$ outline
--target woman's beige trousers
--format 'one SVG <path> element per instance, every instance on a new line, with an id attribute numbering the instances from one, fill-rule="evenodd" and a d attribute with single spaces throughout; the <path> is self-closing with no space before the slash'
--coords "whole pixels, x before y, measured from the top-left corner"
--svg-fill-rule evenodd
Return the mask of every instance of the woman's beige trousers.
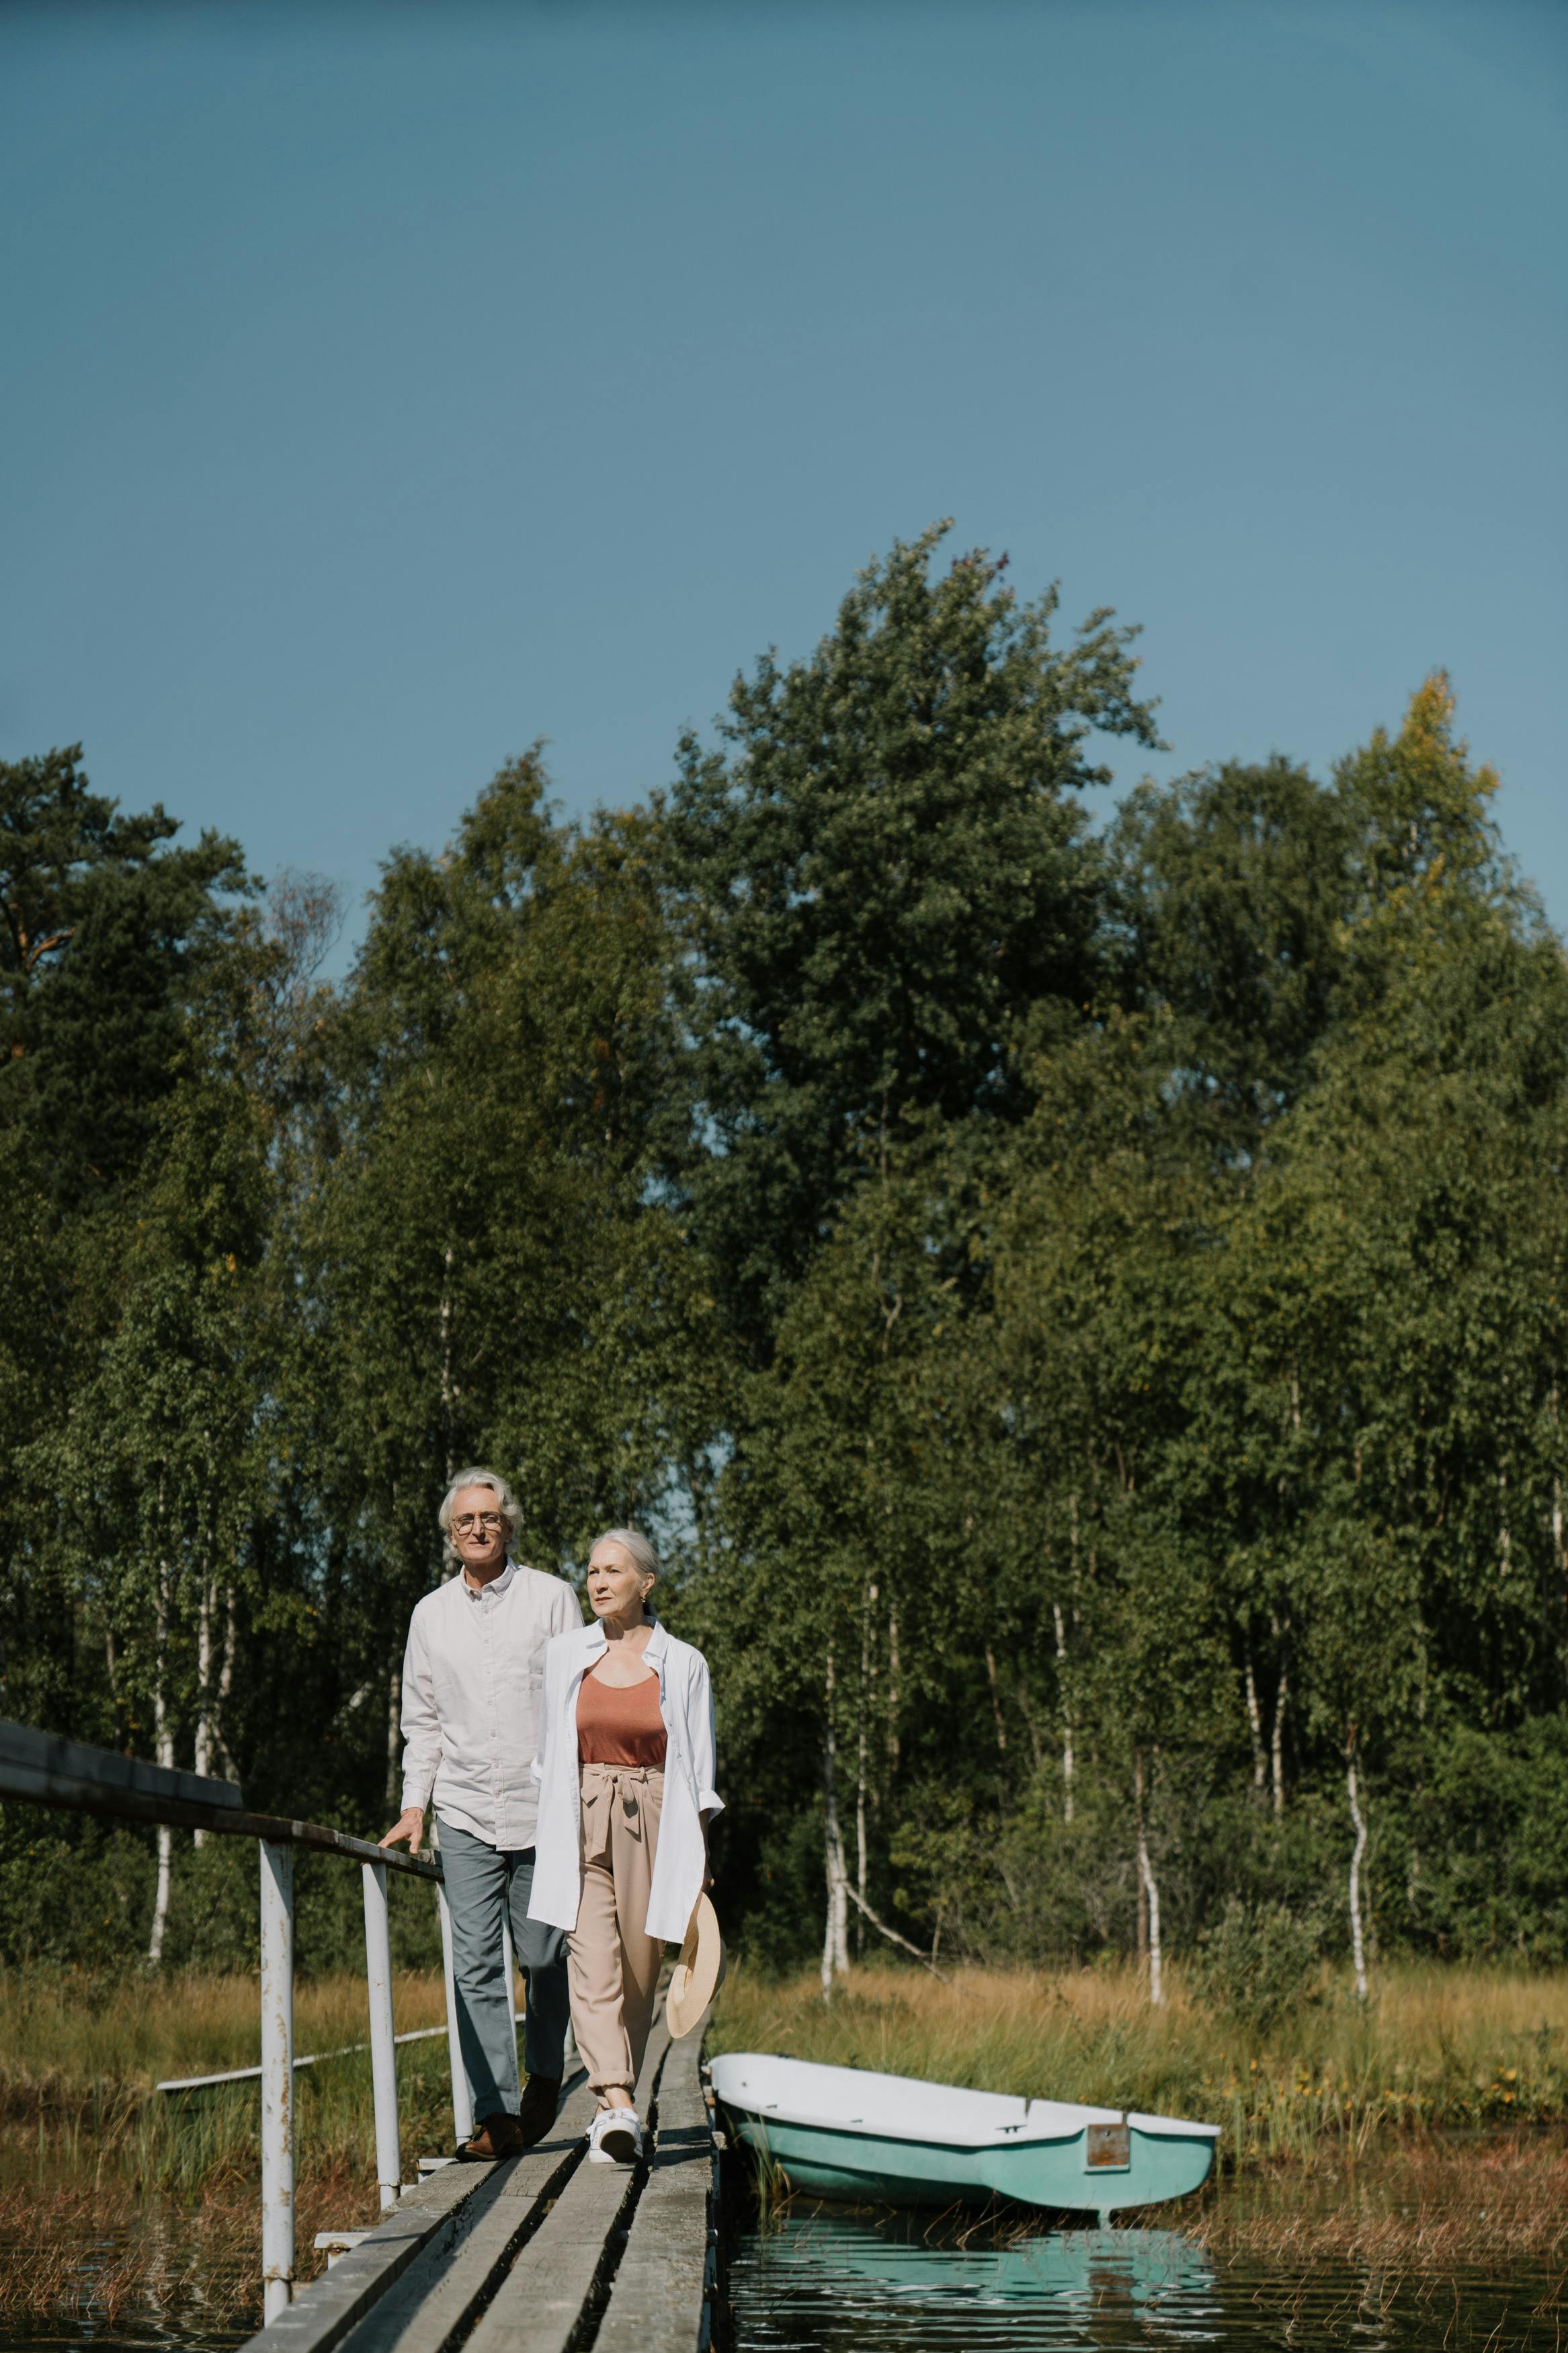
<path id="1" fill-rule="evenodd" d="M 576 1926 L 567 1937 L 572 2018 L 575 2041 L 594 2091 L 601 2095 L 613 2086 L 633 2093 L 648 2036 L 664 1946 L 644 1932 L 658 1842 L 664 1774 L 658 1769 L 585 1764 L 580 1767 L 584 1879 Z"/>

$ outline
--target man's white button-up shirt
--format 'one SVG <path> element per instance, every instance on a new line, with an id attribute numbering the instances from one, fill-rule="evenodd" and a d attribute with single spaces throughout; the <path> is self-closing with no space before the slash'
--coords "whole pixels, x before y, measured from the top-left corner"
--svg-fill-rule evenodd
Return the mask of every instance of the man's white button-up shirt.
<path id="1" fill-rule="evenodd" d="M 405 1741 L 403 1808 L 424 1807 L 434 1798 L 437 1818 L 505 1852 L 534 1845 L 539 1797 L 531 1767 L 538 1746 L 540 1694 L 545 1646 L 554 1635 L 582 1624 L 581 1607 L 565 1581 L 510 1562 L 500 1576 L 476 1588 L 460 1571 L 415 1606 L 403 1669 L 401 1724 Z"/>

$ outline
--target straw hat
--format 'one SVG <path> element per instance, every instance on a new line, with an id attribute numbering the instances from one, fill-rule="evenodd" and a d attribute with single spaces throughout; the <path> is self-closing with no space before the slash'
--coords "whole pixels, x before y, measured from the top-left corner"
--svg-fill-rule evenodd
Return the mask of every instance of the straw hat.
<path id="1" fill-rule="evenodd" d="M 672 1974 L 667 1997 L 666 2016 L 670 2037 L 679 2040 L 696 2029 L 724 1978 L 727 1958 L 717 1916 L 707 1893 L 700 1894 L 693 1910 L 680 1954 Z"/>

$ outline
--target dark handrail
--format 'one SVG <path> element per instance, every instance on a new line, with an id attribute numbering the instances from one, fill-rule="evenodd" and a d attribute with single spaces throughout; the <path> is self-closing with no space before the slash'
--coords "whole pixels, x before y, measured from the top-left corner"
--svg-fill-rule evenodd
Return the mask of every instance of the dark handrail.
<path id="1" fill-rule="evenodd" d="M 376 1844 L 326 1826 L 248 1811 L 239 1785 L 148 1763 L 14 1723 L 0 1721 L 0 1798 L 124 1819 L 254 1838 L 275 1843 L 339 1852 L 350 1858 L 437 1881 L 443 1876 L 439 1862 Z"/>

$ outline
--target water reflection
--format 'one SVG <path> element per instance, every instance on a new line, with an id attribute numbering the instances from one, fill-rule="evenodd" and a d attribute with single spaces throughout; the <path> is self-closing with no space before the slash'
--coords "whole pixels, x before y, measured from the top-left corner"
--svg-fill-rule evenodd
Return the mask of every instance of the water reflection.
<path id="1" fill-rule="evenodd" d="M 53 2200 L 41 2196 L 26 2237 L 0 2251 L 0 2353 L 233 2353 L 259 2323 L 254 2232 L 206 2227 L 212 2217 L 172 2202 L 141 2200 L 108 2225 L 88 2217 L 85 2200 Z"/>
<path id="2" fill-rule="evenodd" d="M 1562 2343 L 1552 2284 L 1543 2265 L 1514 2266 L 1504 2276 L 1473 2269 L 1428 2276 L 1402 2270 L 1391 2275 L 1337 2262 L 1300 2268 L 1214 2262 L 1180 2232 L 1129 2229 L 1046 2233 L 1024 2238 L 931 2228 L 919 2216 L 792 2208 L 775 2226 L 746 2230 L 731 2253 L 730 2276 L 734 2353 L 984 2353 L 994 2346 L 1016 2353 L 1118 2353 L 1118 2348 L 1204 2344 L 1239 2353 L 1285 2347 L 1355 2346 L 1370 2353 L 1425 2353 L 1436 2346 L 1529 2353 Z"/>

